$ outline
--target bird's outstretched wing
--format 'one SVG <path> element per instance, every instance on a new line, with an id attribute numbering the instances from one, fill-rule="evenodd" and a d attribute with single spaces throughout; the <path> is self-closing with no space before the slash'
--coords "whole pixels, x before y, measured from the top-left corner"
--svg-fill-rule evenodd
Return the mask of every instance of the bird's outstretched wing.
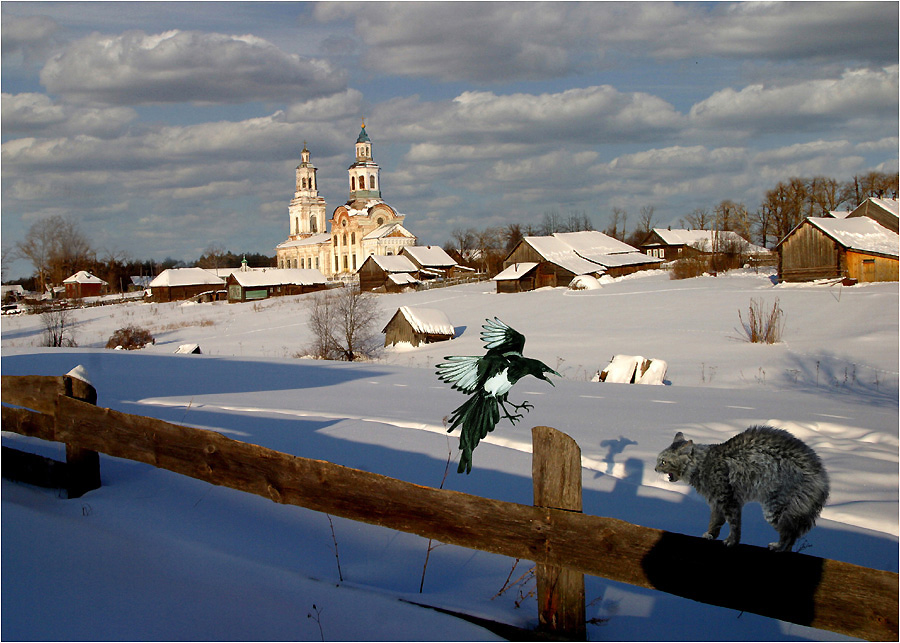
<path id="1" fill-rule="evenodd" d="M 490 350 L 494 349 L 498 352 L 502 353 L 515 352 L 521 354 L 523 350 L 526 337 L 495 317 L 493 320 L 486 320 L 486 322 L 482 327 L 481 338 L 484 343 L 486 348 Z"/>
<path id="2" fill-rule="evenodd" d="M 472 356 L 449 356 L 444 358 L 448 361 L 437 365 L 437 374 L 440 380 L 452 384 L 452 388 L 468 393 L 472 393 L 477 387 L 479 375 L 479 364 L 480 358 Z"/>

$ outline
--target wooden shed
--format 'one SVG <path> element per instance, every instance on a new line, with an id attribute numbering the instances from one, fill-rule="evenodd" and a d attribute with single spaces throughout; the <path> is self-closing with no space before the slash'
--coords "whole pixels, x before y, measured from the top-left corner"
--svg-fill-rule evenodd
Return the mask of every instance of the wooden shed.
<path id="1" fill-rule="evenodd" d="M 296 295 L 319 291 L 327 288 L 327 278 L 317 269 L 289 269 L 267 268 L 265 269 L 251 269 L 235 271 L 226 278 L 229 303 L 234 303 L 265 299 L 277 296 Z"/>
<path id="2" fill-rule="evenodd" d="M 743 257 L 758 256 L 770 256 L 770 251 L 760 246 L 754 245 L 733 231 L 694 230 L 680 229 L 654 228 L 641 245 L 641 250 L 649 256 L 669 261 L 716 253 Z"/>
<path id="3" fill-rule="evenodd" d="M 538 262 L 523 262 L 510 265 L 493 278 L 496 283 L 498 293 L 513 293 L 530 291 L 536 289 Z"/>
<path id="4" fill-rule="evenodd" d="M 455 330 L 445 313 L 437 309 L 413 308 L 404 306 L 399 308 L 382 331 L 385 335 L 385 346 L 408 343 L 414 346 L 453 339 L 455 335 Z"/>
<path id="5" fill-rule="evenodd" d="M 157 302 L 167 302 L 187 299 L 205 293 L 217 294 L 225 291 L 225 280 L 201 268 L 173 268 L 164 271 L 150 282 L 151 300 Z"/>
<path id="6" fill-rule="evenodd" d="M 417 268 L 407 257 L 400 255 L 370 255 L 363 263 L 357 272 L 361 291 L 399 292 L 414 287 L 418 283 Z"/>
<path id="7" fill-rule="evenodd" d="M 417 267 L 419 279 L 444 279 L 452 277 L 458 263 L 440 246 L 406 246 L 399 252 L 400 256 L 405 256 Z"/>
<path id="8" fill-rule="evenodd" d="M 900 253 L 900 236 L 871 219 L 867 217 L 841 219 L 808 217 L 789 233 L 776 247 L 779 253 L 778 271 L 779 279 L 788 282 L 809 281 L 832 278 L 850 278 L 861 282 L 898 281 L 898 257 Z"/>
<path id="9" fill-rule="evenodd" d="M 86 271 L 80 271 L 63 281 L 66 297 L 72 299 L 99 296 L 106 293 L 107 282 Z"/>

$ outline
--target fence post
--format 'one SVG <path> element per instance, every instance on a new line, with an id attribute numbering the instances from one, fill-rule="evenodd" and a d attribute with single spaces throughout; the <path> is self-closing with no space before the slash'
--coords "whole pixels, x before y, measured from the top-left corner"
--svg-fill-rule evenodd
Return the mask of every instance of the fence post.
<path id="1" fill-rule="evenodd" d="M 582 509 L 581 451 L 576 442 L 569 436 L 550 427 L 539 426 L 532 429 L 533 447 L 532 470 L 535 506 L 566 510 L 580 513 Z M 539 629 L 563 635 L 574 640 L 586 640 L 584 574 L 574 570 L 538 563 L 535 569 L 539 618 Z"/>
<path id="2" fill-rule="evenodd" d="M 67 495 L 69 499 L 77 498 L 92 490 L 101 487 L 99 452 L 73 446 L 66 443 L 66 483 Z M 88 382 L 77 375 L 74 371 L 64 377 L 66 396 L 96 405 L 97 401 L 97 393 L 95 388 Z M 55 422 L 59 425 L 61 419 L 57 410 Z"/>

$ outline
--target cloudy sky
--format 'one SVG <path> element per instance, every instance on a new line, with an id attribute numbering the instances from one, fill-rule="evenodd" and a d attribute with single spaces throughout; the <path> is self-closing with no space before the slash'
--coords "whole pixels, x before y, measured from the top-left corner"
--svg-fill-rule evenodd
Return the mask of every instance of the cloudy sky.
<path id="1" fill-rule="evenodd" d="M 892 2 L 686 3 L 422 3 L 2 2 L 2 246 L 5 254 L 37 219 L 60 213 L 75 218 L 100 252 L 124 252 L 134 259 L 195 259 L 214 243 L 231 250 L 270 253 L 288 234 L 287 210 L 302 144 L 307 141 L 329 212 L 348 199 L 347 173 L 363 116 L 381 169 L 383 198 L 407 216 L 407 226 L 423 244 L 443 244 L 456 228 L 540 222 L 546 212 L 585 212 L 601 230 L 615 207 L 627 209 L 633 226 L 642 207 L 654 206 L 658 225 L 674 224 L 695 209 L 733 198 L 755 211 L 765 191 L 789 176 L 823 175 L 845 180 L 859 172 L 898 170 L 898 3 Z M 30 265 L 20 261 L 5 270 L 5 278 L 29 275 Z"/>

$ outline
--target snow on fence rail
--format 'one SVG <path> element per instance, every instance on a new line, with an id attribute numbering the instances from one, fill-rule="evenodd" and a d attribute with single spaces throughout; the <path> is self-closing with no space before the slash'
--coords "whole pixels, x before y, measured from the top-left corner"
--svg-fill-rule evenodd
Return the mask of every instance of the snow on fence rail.
<path id="1" fill-rule="evenodd" d="M 777 553 L 745 544 L 729 550 L 719 542 L 638 526 L 617 519 L 581 514 L 580 451 L 572 439 L 547 426 L 533 429 L 535 507 L 424 486 L 323 461 L 299 457 L 228 438 L 220 434 L 98 407 L 93 386 L 72 377 L 2 376 L 3 430 L 67 444 L 69 498 L 99 486 L 99 453 L 138 461 L 215 484 L 259 495 L 273 500 L 418 535 L 451 544 L 536 562 L 538 575 L 540 620 L 547 628 L 584 638 L 584 574 L 594 575 L 703 602 L 871 640 L 898 640 L 898 574 L 796 553 Z M 743 579 L 741 583 L 721 584 L 722 577 Z"/>

